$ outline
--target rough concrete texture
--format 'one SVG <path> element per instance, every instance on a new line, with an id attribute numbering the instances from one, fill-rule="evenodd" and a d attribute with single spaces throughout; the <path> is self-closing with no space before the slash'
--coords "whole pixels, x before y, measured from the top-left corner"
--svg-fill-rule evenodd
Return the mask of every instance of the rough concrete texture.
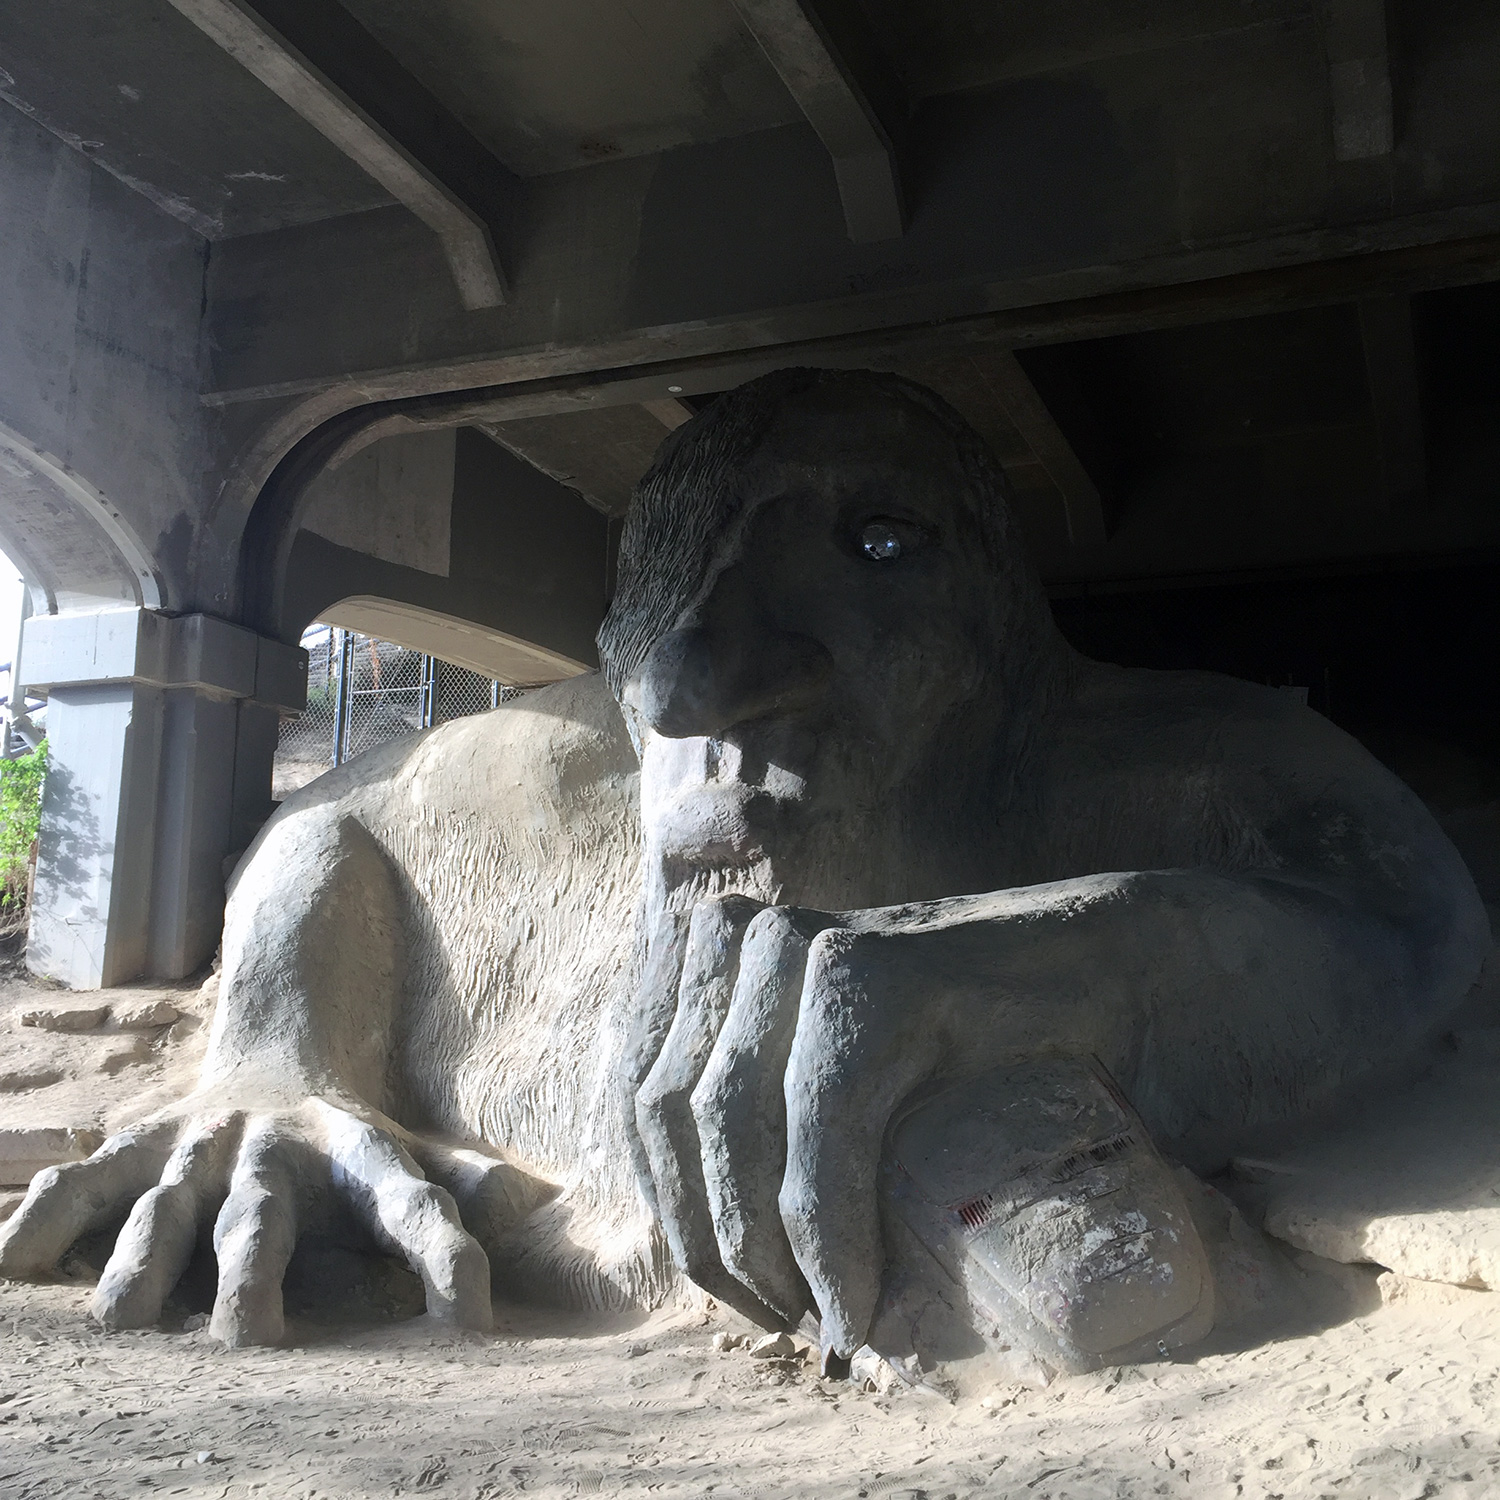
<path id="1" fill-rule="evenodd" d="M 1492 1291 L 1500 1290 L 1500 1038 L 1500 1025 L 1464 1026 L 1452 1033 L 1451 1052 L 1408 1088 L 1388 1091 L 1341 1123 L 1337 1131 L 1269 1161 L 1243 1165 L 1239 1175 L 1259 1178 L 1265 1199 L 1265 1230 L 1290 1244 L 1336 1261 L 1381 1265 L 1405 1279 Z M 1485 1021 L 1500 1022 L 1500 985 L 1489 979 Z"/>
<path id="2" fill-rule="evenodd" d="M 1205 676 L 1119 671 L 1080 661 L 1058 638 L 1004 506 L 992 458 L 951 409 L 902 382 L 788 370 L 722 399 L 669 439 L 624 524 L 619 589 L 600 638 L 601 659 L 640 752 L 648 950 L 623 1085 L 634 1093 L 639 1167 L 679 1267 L 721 1300 L 746 1291 L 788 1322 L 815 1305 L 826 1346 L 847 1354 L 863 1342 L 879 1304 L 885 1259 L 875 1175 L 894 1112 L 914 1092 L 1035 1054 L 1094 1055 L 1116 1079 L 1155 1139 L 1184 1162 L 1214 1169 L 1237 1141 L 1297 1118 L 1458 1005 L 1490 943 L 1485 915 L 1466 869 L 1418 801 L 1317 714 L 1273 705 L 1274 693 Z"/>
<path id="3" fill-rule="evenodd" d="M 892 1126 L 882 1174 L 883 1236 L 888 1258 L 882 1301 L 869 1339 L 887 1357 L 915 1355 L 924 1362 L 972 1350 L 976 1333 L 999 1363 L 1078 1373 L 1195 1344 L 1215 1322 L 1213 1273 L 1182 1184 L 1154 1150 L 1144 1128 L 1106 1077 L 1072 1059 L 1045 1058 L 980 1075 L 926 1099 Z M 947 1272 L 947 1285 L 931 1274 L 934 1260 Z"/>
<path id="4" fill-rule="evenodd" d="M 6 544 L 28 575 L 38 613 L 138 602 L 180 610 L 190 606 L 199 583 L 216 593 L 214 582 L 192 575 L 191 541 L 209 513 L 198 508 L 210 482 L 213 419 L 196 399 L 203 382 L 199 328 L 205 242 L 16 110 L 0 109 L 0 160 L 8 209 L 0 226 L 0 332 L 5 346 L 16 353 L 0 370 L 0 423 L 51 461 L 18 477 L 13 456 L 0 474 Z M 121 544 L 156 576 L 139 577 Z"/>
<path id="5" fill-rule="evenodd" d="M 0 1266 L 10 1275 L 42 1273 L 92 1228 L 128 1216 L 96 1293 L 95 1313 L 110 1326 L 150 1325 L 211 1225 L 220 1268 L 211 1330 L 229 1344 L 284 1336 L 283 1280 L 300 1235 L 355 1236 L 405 1256 L 436 1319 L 486 1327 L 489 1285 L 597 1308 L 664 1301 L 690 1281 L 762 1325 L 793 1325 L 814 1309 L 830 1369 L 866 1343 L 885 1271 L 877 1176 L 887 1125 L 914 1092 L 1042 1054 L 1098 1057 L 1159 1146 L 1208 1169 L 1396 1052 L 1460 1002 L 1489 943 L 1485 914 L 1459 856 L 1414 795 L 1324 719 L 1277 692 L 1224 678 L 1109 668 L 1077 657 L 1058 635 L 1010 520 L 995 463 L 952 411 L 918 388 L 878 379 L 789 372 L 719 402 L 673 434 L 626 523 L 615 609 L 600 638 L 608 685 L 586 676 L 353 762 L 292 797 L 239 868 L 225 921 L 222 990 L 196 1092 L 115 1134 L 89 1161 L 48 1169 L 0 1234 Z"/>
<path id="6" fill-rule="evenodd" d="M 1487 1292 L 1479 1289 L 1405 1277 L 1390 1271 L 1381 1271 L 1376 1278 L 1376 1284 L 1383 1304 L 1390 1306 L 1414 1306 L 1459 1309 L 1461 1316 L 1487 1304 L 1475 1299 L 1488 1296 Z"/>

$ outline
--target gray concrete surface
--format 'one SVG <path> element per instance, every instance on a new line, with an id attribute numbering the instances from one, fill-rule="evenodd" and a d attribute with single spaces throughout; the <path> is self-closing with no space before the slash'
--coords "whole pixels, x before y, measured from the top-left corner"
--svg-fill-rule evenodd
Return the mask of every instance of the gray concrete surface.
<path id="1" fill-rule="evenodd" d="M 265 717 L 299 709 L 306 697 L 306 653 L 204 615 L 168 617 L 145 609 L 35 617 L 27 631 L 26 671 L 30 682 L 48 695 L 49 766 L 44 792 L 27 960 L 33 972 L 84 990 L 118 984 L 144 973 L 175 979 L 197 970 L 214 952 L 222 919 L 224 862 L 236 850 L 235 837 L 269 811 L 262 801 L 274 744 L 261 733 Z"/>

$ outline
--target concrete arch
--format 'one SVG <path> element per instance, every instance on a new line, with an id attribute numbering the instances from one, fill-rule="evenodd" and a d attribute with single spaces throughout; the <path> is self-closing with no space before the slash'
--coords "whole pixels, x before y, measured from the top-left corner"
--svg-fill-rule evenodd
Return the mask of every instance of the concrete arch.
<path id="1" fill-rule="evenodd" d="M 22 572 L 31 591 L 33 613 L 50 614 L 120 605 L 159 609 L 166 604 L 161 578 L 148 552 L 123 516 L 104 494 L 59 459 L 0 422 L 0 544 Z"/>
<path id="2" fill-rule="evenodd" d="M 278 529 L 291 528 L 289 542 L 268 529 L 264 552 L 247 559 L 246 615 L 262 634 L 291 644 L 316 619 L 390 639 L 518 686 L 554 680 L 593 668 L 597 660 L 594 636 L 604 612 L 609 539 L 609 521 L 577 494 L 475 430 L 452 428 L 392 434 L 335 464 L 327 462 L 270 497 Z"/>
<path id="3" fill-rule="evenodd" d="M 589 670 L 585 664 L 495 628 L 401 601 L 365 595 L 342 598 L 322 611 L 319 618 L 326 623 L 377 637 L 439 658 L 513 686 L 528 686 L 557 681 Z"/>

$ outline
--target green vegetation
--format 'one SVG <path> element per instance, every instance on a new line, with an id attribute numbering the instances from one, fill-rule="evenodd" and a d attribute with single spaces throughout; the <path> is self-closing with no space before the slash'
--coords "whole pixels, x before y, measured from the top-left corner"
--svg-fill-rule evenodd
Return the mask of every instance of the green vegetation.
<path id="1" fill-rule="evenodd" d="M 31 852 L 39 827 L 42 788 L 46 772 L 47 748 L 44 742 L 34 751 L 10 760 L 0 760 L 0 912 L 12 914 L 25 903 Z"/>

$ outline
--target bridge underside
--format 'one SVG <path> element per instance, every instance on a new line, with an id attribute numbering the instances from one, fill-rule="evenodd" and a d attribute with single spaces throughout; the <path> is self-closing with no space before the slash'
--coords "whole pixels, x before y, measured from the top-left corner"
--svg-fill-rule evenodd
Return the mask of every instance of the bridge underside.
<path id="1" fill-rule="evenodd" d="M 1094 653 L 1148 664 L 1211 666 L 1293 686 L 1375 741 L 1422 732 L 1482 758 L 1496 729 L 1494 583 L 1500 533 L 1500 111 L 1500 13 L 1482 0 L 1211 0 L 1035 6 L 877 0 L 431 0 L 57 0 L 0 17 L 0 541 L 28 577 L 33 611 L 20 671 L 49 697 L 56 775 L 48 800 L 32 960 L 77 985 L 191 971 L 212 950 L 225 864 L 267 814 L 276 721 L 299 704 L 296 640 L 313 618 L 338 619 L 518 683 L 590 669 L 624 505 L 661 438 L 715 394 L 763 371 L 794 363 L 898 370 L 943 392 L 996 449 L 1064 627 Z"/>

